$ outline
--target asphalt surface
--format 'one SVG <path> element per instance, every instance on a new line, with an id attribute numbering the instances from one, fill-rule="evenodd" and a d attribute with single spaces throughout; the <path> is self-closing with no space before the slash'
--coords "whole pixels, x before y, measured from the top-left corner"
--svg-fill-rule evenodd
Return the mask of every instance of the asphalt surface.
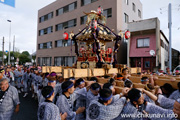
<path id="1" fill-rule="evenodd" d="M 32 99 L 32 96 L 30 92 L 27 97 L 23 98 L 23 95 L 25 94 L 21 93 L 19 94 L 20 102 L 20 109 L 18 113 L 16 115 L 14 112 L 12 119 L 13 120 L 37 120 L 37 113 L 38 105 L 36 100 Z"/>

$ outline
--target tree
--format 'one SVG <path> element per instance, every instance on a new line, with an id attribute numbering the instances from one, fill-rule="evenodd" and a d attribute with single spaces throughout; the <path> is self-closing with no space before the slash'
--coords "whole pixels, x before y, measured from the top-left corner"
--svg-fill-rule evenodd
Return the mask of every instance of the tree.
<path id="1" fill-rule="evenodd" d="M 20 54 L 19 57 L 19 63 L 22 64 L 26 63 L 27 62 L 31 62 L 30 58 L 28 58 L 30 57 L 24 54 Z"/>
<path id="2" fill-rule="evenodd" d="M 36 57 L 36 55 L 32 55 L 32 58 L 35 63 Z"/>
<path id="3" fill-rule="evenodd" d="M 29 52 L 27 51 L 24 51 L 21 53 L 27 56 L 30 56 Z"/>
<path id="4" fill-rule="evenodd" d="M 15 50 L 14 55 L 15 59 L 17 59 L 21 53 L 16 51 Z"/>

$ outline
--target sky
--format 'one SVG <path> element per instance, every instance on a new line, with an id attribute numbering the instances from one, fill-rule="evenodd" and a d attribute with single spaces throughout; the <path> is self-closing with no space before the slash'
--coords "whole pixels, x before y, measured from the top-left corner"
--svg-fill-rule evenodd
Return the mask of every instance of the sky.
<path id="1" fill-rule="evenodd" d="M 140 0 L 143 6 L 143 19 L 146 19 L 156 17 L 160 20 L 160 27 L 162 31 L 163 31 L 169 41 L 169 37 L 168 20 L 168 6 L 170 2 L 172 5 L 172 48 L 176 48 L 175 49 L 180 51 L 180 0 Z"/>
<path id="2" fill-rule="evenodd" d="M 56 0 L 16 0 L 16 4 L 15 8 L 5 5 L 0 3 L 0 52 L 2 49 L 2 38 L 4 35 L 5 39 L 5 51 L 9 49 L 9 39 L 10 23 L 6 21 L 11 19 L 11 37 L 10 41 L 13 42 L 14 35 L 16 41 L 15 45 L 15 49 L 21 51 L 19 52 L 25 51 L 29 51 L 29 53 L 32 53 L 36 51 L 37 29 L 37 20 L 38 10 L 47 5 L 55 1 Z M 160 21 L 160 25 L 161 29 L 165 34 L 167 38 L 169 38 L 168 23 L 168 5 L 171 1 L 172 5 L 172 36 L 172 47 L 180 51 L 180 0 L 139 0 L 142 2 L 143 8 L 143 19 L 158 17 Z M 159 9 L 161 8 L 162 10 Z M 12 51 L 12 46 L 11 49 Z"/>

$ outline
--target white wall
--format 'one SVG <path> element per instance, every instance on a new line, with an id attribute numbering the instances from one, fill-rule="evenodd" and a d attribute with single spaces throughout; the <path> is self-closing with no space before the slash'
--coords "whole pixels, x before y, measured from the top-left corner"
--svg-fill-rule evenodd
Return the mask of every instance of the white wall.
<path id="1" fill-rule="evenodd" d="M 164 71 L 166 71 L 166 68 L 169 66 L 165 66 L 165 61 L 169 62 L 168 61 L 168 51 L 164 49 L 166 48 L 161 47 L 161 69 Z M 165 45 L 166 43 L 166 46 L 169 46 L 169 44 L 166 40 L 164 36 L 163 36 L 161 32 L 160 35 L 161 41 L 162 39 Z"/>

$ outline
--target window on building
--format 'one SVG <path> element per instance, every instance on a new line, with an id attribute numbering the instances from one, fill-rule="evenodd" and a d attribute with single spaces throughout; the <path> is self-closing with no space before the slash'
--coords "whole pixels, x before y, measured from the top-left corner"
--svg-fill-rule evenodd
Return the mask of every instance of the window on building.
<path id="1" fill-rule="evenodd" d="M 63 24 L 59 24 L 57 25 L 56 26 L 56 31 L 63 30 Z"/>
<path id="2" fill-rule="evenodd" d="M 168 47 L 165 43 L 165 50 L 168 51 Z"/>
<path id="3" fill-rule="evenodd" d="M 124 22 L 127 23 L 129 22 L 129 17 L 125 12 L 124 14 Z"/>
<path id="4" fill-rule="evenodd" d="M 42 43 L 38 45 L 38 48 L 41 49 L 47 49 L 52 48 L 52 42 L 48 42 L 46 43 Z"/>
<path id="5" fill-rule="evenodd" d="M 47 44 L 47 48 L 52 48 L 52 42 L 48 42 Z"/>
<path id="6" fill-rule="evenodd" d="M 77 1 L 70 4 L 58 9 L 57 11 L 56 9 L 56 16 L 60 15 L 67 12 L 71 11 L 77 8 L 77 2 Z"/>
<path id="7" fill-rule="evenodd" d="M 68 22 L 69 21 L 63 23 L 63 29 L 67 29 L 68 27 Z"/>
<path id="8" fill-rule="evenodd" d="M 67 46 L 71 46 L 72 42 L 71 44 L 71 39 L 68 39 L 67 44 Z"/>
<path id="9" fill-rule="evenodd" d="M 66 40 L 62 40 L 62 46 L 64 47 L 68 46 L 68 41 Z"/>
<path id="10" fill-rule="evenodd" d="M 75 2 L 73 3 L 69 5 L 68 4 L 69 10 L 69 11 L 73 10 L 77 8 L 77 2 Z"/>
<path id="11" fill-rule="evenodd" d="M 74 56 L 70 57 L 72 56 L 63 56 L 59 57 L 55 57 L 54 59 L 54 62 L 55 66 L 71 66 L 75 63 L 76 59 L 76 57 Z"/>
<path id="12" fill-rule="evenodd" d="M 162 39 L 161 41 L 161 47 L 165 48 L 165 45 Z"/>
<path id="13" fill-rule="evenodd" d="M 50 27 L 40 30 L 39 31 L 39 36 L 46 35 L 44 34 L 49 34 L 53 32 L 53 27 L 51 25 Z"/>
<path id="14" fill-rule="evenodd" d="M 52 28 L 54 27 L 50 26 L 52 27 L 48 27 L 47 30 L 47 34 L 51 33 L 53 31 Z"/>
<path id="15" fill-rule="evenodd" d="M 39 57 L 38 60 L 38 64 L 41 66 L 45 65 L 46 66 L 51 66 L 51 59 L 53 58 L 49 57 Z"/>
<path id="16" fill-rule="evenodd" d="M 125 3 L 128 5 L 129 4 L 129 0 L 125 0 Z"/>
<path id="17" fill-rule="evenodd" d="M 69 11 L 69 6 L 65 6 L 63 9 L 63 13 L 65 13 Z"/>
<path id="18" fill-rule="evenodd" d="M 68 21 L 68 28 L 70 28 L 76 26 L 76 19 L 75 19 Z"/>
<path id="19" fill-rule="evenodd" d="M 87 5 L 88 4 L 98 1 L 99 0 L 81 0 L 81 6 Z"/>
<path id="20" fill-rule="evenodd" d="M 138 15 L 141 19 L 141 12 L 138 8 Z"/>
<path id="21" fill-rule="evenodd" d="M 87 16 L 83 16 L 79 19 L 81 20 L 80 23 L 81 25 L 86 23 L 87 19 Z"/>
<path id="22" fill-rule="evenodd" d="M 43 43 L 42 43 L 38 45 L 38 49 L 43 49 Z"/>
<path id="23" fill-rule="evenodd" d="M 57 40 L 59 41 L 55 41 L 55 47 L 62 47 L 62 40 Z"/>
<path id="24" fill-rule="evenodd" d="M 53 12 L 52 12 L 50 13 L 49 13 L 39 18 L 39 21 L 40 23 L 48 20 L 52 18 L 53 18 Z"/>
<path id="25" fill-rule="evenodd" d="M 61 9 L 56 10 L 56 16 L 63 14 L 63 8 L 59 8 Z"/>
<path id="26" fill-rule="evenodd" d="M 39 30 L 39 36 L 40 36 L 44 34 L 44 30 Z"/>
<path id="27" fill-rule="evenodd" d="M 61 23 L 56 25 L 56 31 L 57 31 L 69 28 L 74 27 L 76 26 L 77 22 L 77 20 L 75 19 L 67 21 L 63 23 Z"/>
<path id="28" fill-rule="evenodd" d="M 48 14 L 48 20 L 52 18 L 53 18 L 53 12 L 52 12 Z"/>
<path id="29" fill-rule="evenodd" d="M 112 8 L 108 8 L 110 9 L 107 9 L 103 11 L 103 15 L 107 18 L 112 17 Z"/>
<path id="30" fill-rule="evenodd" d="M 38 22 L 41 22 L 39 23 L 44 22 L 44 16 L 42 16 L 41 18 L 40 16 L 40 21 Z"/>
<path id="31" fill-rule="evenodd" d="M 145 47 L 149 47 L 150 43 L 149 45 L 149 38 L 145 38 L 141 39 L 138 39 L 137 42 L 137 46 L 138 48 Z"/>
<path id="32" fill-rule="evenodd" d="M 47 49 L 47 43 L 43 43 L 43 49 Z"/>
<path id="33" fill-rule="evenodd" d="M 134 3 L 132 3 L 132 8 L 134 12 L 136 11 L 136 7 Z"/>

